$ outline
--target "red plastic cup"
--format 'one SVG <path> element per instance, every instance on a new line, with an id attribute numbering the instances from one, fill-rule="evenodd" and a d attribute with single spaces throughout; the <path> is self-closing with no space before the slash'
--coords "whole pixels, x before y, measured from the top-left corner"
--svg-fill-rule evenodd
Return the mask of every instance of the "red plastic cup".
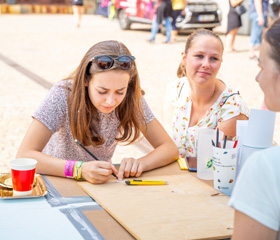
<path id="1" fill-rule="evenodd" d="M 28 195 L 32 193 L 32 188 L 34 180 L 37 161 L 33 159 L 25 158 L 21 158 L 23 159 L 15 159 L 10 161 L 11 170 L 13 186 L 13 190 L 14 194 L 19 195 Z"/>

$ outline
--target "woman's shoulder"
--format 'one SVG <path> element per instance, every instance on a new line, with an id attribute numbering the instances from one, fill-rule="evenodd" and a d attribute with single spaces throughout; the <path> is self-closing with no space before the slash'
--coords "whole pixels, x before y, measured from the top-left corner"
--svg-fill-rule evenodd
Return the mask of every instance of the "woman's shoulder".
<path id="1" fill-rule="evenodd" d="M 66 81 L 61 81 L 55 84 L 54 84 L 47 95 L 43 100 L 38 107 L 34 112 L 32 116 L 39 120 L 40 121 L 52 131 L 53 133 L 56 132 L 63 122 L 65 118 L 66 116 L 67 118 L 67 106 L 68 106 L 67 102 L 66 87 L 68 86 Z"/>
<path id="2" fill-rule="evenodd" d="M 223 117 L 223 119 L 227 119 L 231 116 L 232 117 L 237 115 L 242 114 L 248 117 L 249 115 L 249 109 L 247 105 L 240 95 L 239 91 L 236 90 L 231 87 L 226 85 L 224 90 L 221 94 L 219 98 L 216 103 L 216 111 L 218 111 Z"/>
<path id="3" fill-rule="evenodd" d="M 220 97 L 221 97 L 221 101 L 220 104 L 225 104 L 229 102 L 227 101 L 229 101 L 233 102 L 232 101 L 236 102 L 236 103 L 241 101 L 243 105 L 244 104 L 245 104 L 244 100 L 243 100 L 241 95 L 239 91 L 227 85 L 225 85 L 225 89 L 224 90 L 221 94 Z"/>
<path id="4" fill-rule="evenodd" d="M 237 90 L 236 90 L 232 87 L 225 83 L 224 82 L 225 86 L 225 87 L 222 93 L 224 95 L 231 95 L 232 93 L 236 93 L 239 91 Z"/>
<path id="5" fill-rule="evenodd" d="M 242 171 L 246 172 L 250 169 L 259 169 L 259 166 L 263 165 L 264 166 L 265 166 L 270 175 L 274 172 L 275 174 L 278 178 L 280 181 L 280 175 L 278 174 L 278 170 L 280 167 L 279 154 L 280 156 L 280 146 L 275 146 L 260 151 L 254 152 L 246 161 L 243 167 L 242 166 Z"/>
<path id="6" fill-rule="evenodd" d="M 63 80 L 61 81 L 60 81 L 54 84 L 50 90 L 49 95 L 60 97 L 66 97 L 66 92 L 71 92 L 72 88 L 72 80 Z"/>
<path id="7" fill-rule="evenodd" d="M 55 106 L 59 109 L 65 109 L 67 105 L 67 94 L 71 92 L 72 86 L 72 80 L 63 80 L 54 84 L 47 95 L 44 99 L 41 105 L 44 105 L 45 107 L 49 106 Z"/>
<path id="8" fill-rule="evenodd" d="M 73 82 L 74 81 L 70 79 L 67 79 L 59 81 L 53 85 L 53 88 L 64 89 L 68 88 L 70 91 L 72 88 Z"/>
<path id="9" fill-rule="evenodd" d="M 183 96 L 189 95 L 189 85 L 188 81 L 186 77 L 181 77 L 183 78 L 179 78 L 175 79 L 168 84 L 167 87 L 166 95 L 169 99 L 170 97 L 171 102 L 175 103 L 177 100 Z"/>
<path id="10" fill-rule="evenodd" d="M 187 82 L 187 77 L 184 77 L 180 78 L 176 78 L 174 79 L 170 82 L 168 84 L 169 87 L 173 87 L 176 86 L 177 88 L 183 85 Z"/>
<path id="11" fill-rule="evenodd" d="M 269 161 L 273 161 L 277 162 L 277 165 L 278 163 L 280 167 L 280 161 L 278 160 L 278 156 L 280 156 L 280 146 L 274 146 L 269 148 L 268 148 L 264 150 L 257 152 L 262 158 L 266 158 L 268 162 Z"/>
<path id="12" fill-rule="evenodd" d="M 144 115 L 146 119 L 147 123 L 153 120 L 155 117 L 152 111 L 147 102 L 148 101 L 146 101 L 144 96 L 142 96 L 142 107 Z"/>

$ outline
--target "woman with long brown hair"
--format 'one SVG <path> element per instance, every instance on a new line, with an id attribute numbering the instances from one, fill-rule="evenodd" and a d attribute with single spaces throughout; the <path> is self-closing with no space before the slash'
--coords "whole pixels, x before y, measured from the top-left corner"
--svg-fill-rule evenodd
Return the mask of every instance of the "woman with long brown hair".
<path id="1" fill-rule="evenodd" d="M 77 69 L 69 78 L 54 85 L 45 99 L 34 113 L 32 122 L 17 153 L 17 158 L 33 158 L 38 161 L 37 172 L 51 175 L 71 177 L 78 179 L 82 178 L 92 183 L 102 183 L 107 182 L 111 174 L 117 174 L 119 179 L 131 176 L 139 177 L 142 172 L 168 164 L 178 158 L 178 151 L 172 140 L 155 117 L 143 97 L 135 59 L 125 45 L 117 41 L 104 41 L 96 44 L 88 50 Z M 111 159 L 118 142 L 125 142 L 132 143 L 140 137 L 141 133 L 155 149 L 147 155 L 138 159 L 131 158 L 124 158 L 120 163 L 119 173 L 111 163 Z M 75 140 L 101 161 L 93 161 L 93 157 L 77 145 Z"/>

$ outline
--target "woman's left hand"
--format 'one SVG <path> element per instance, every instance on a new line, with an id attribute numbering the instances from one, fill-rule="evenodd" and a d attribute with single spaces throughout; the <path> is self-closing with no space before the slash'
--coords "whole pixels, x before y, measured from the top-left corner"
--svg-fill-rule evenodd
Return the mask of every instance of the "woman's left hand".
<path id="1" fill-rule="evenodd" d="M 139 177 L 142 173 L 144 169 L 144 164 L 137 159 L 131 158 L 124 158 L 121 163 L 119 168 L 118 177 L 119 179 L 123 179 L 123 177 Z"/>

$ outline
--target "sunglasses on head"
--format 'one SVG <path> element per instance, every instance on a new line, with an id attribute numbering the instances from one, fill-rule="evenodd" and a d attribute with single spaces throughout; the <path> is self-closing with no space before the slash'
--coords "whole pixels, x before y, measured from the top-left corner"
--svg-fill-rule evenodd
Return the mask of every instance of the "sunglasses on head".
<path id="1" fill-rule="evenodd" d="M 92 61 L 96 63 L 99 68 L 105 70 L 112 68 L 113 64 L 114 66 L 115 59 L 120 67 L 120 68 L 124 70 L 130 70 L 134 62 L 135 58 L 134 56 L 126 55 L 118 56 L 120 57 L 114 56 L 104 55 L 100 55 L 95 57 L 94 57 Z"/>

